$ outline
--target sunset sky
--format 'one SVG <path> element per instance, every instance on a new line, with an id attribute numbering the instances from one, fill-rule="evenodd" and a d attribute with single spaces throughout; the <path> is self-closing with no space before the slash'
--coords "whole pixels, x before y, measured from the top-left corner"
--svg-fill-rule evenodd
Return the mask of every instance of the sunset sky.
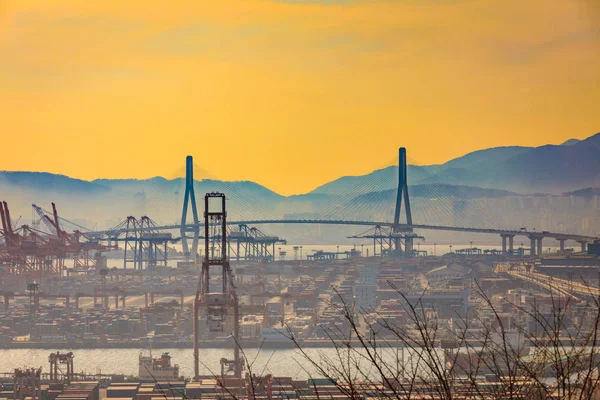
<path id="1" fill-rule="evenodd" d="M 495 146 L 557 144 L 569 138 L 584 138 L 600 131 L 600 3 L 596 0 L 521 0 L 267 1 L 263 0 L 127 1 L 0 0 L 0 122 L 2 142 L 1 170 L 47 171 L 84 179 L 164 176 L 172 179 L 183 172 L 186 154 L 194 155 L 195 164 L 220 179 L 255 181 L 283 194 L 303 193 L 340 176 L 368 173 L 394 159 L 399 146 L 407 147 L 411 162 L 421 164 L 441 163 L 473 150 Z"/>

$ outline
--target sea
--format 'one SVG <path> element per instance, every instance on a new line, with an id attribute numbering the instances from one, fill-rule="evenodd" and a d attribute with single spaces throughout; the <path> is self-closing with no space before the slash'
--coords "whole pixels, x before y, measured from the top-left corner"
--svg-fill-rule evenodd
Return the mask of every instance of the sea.
<path id="1" fill-rule="evenodd" d="M 307 379 L 311 377 L 322 377 L 313 364 L 307 360 L 306 356 L 322 365 L 338 367 L 342 364 L 338 350 L 332 348 L 308 348 L 303 350 L 307 356 L 301 354 L 298 349 L 276 349 L 270 350 L 253 348 L 244 351 L 243 355 L 252 372 L 257 375 L 271 374 L 278 377 L 291 377 L 295 379 Z M 140 349 L 78 349 L 74 351 L 74 369 L 75 373 L 98 374 L 120 374 L 137 376 Z M 11 372 L 14 368 L 31 367 L 43 367 L 43 372 L 49 370 L 48 357 L 51 351 L 38 349 L 2 349 L 0 353 L 0 372 Z M 220 375 L 220 358 L 233 358 L 233 349 L 200 349 L 200 375 Z M 193 349 L 156 349 L 141 351 L 146 355 L 152 352 L 152 357 L 158 357 L 166 351 L 171 355 L 173 364 L 179 365 L 181 375 L 185 377 L 193 377 Z M 380 352 L 382 358 L 392 365 L 397 365 L 408 360 L 408 349 L 388 349 Z M 361 372 L 371 374 L 376 372 L 369 364 L 364 362 L 365 358 L 357 353 L 352 356 L 352 363 L 362 363 Z M 61 353 L 70 351 L 60 349 Z M 346 361 L 346 357 L 341 358 Z"/>

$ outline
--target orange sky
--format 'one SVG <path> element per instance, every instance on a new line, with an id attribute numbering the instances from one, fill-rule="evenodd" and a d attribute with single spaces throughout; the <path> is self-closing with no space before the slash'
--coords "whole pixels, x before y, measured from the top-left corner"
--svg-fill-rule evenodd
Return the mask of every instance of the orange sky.
<path id="1" fill-rule="evenodd" d="M 600 6 L 596 0 L 553 0 L 550 8 L 548 1 L 518 0 L 291 1 L 230 0 L 172 1 L 5 0 L 0 2 L 0 119 L 3 142 L 0 169 L 48 171 L 85 179 L 181 175 L 187 154 L 194 155 L 195 163 L 215 177 L 230 180 L 253 180 L 283 194 L 301 193 L 342 175 L 366 173 L 394 159 L 398 146 L 407 146 L 410 160 L 420 164 L 440 163 L 475 149 L 504 145 L 537 145 L 590 136 L 600 130 Z"/>

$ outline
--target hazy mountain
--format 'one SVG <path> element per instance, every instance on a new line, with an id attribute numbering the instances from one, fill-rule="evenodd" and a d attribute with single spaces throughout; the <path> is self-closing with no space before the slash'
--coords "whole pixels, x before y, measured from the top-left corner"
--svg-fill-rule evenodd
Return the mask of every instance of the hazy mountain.
<path id="1" fill-rule="evenodd" d="M 600 196 L 600 187 L 595 187 L 597 188 L 586 188 L 577 190 L 570 192 L 563 193 L 563 196 L 571 196 L 578 197 L 591 198 L 595 196 Z"/>
<path id="2" fill-rule="evenodd" d="M 497 165 L 505 162 L 509 159 L 524 153 L 530 150 L 530 147 L 513 146 L 509 147 L 499 147 L 475 151 L 449 161 L 442 165 L 440 165 L 440 170 L 448 171 L 453 170 L 459 170 L 463 169 L 472 171 L 477 169 L 482 165 Z"/>
<path id="3" fill-rule="evenodd" d="M 0 171 L 0 185 L 5 186 L 17 186 L 21 188 L 27 188 L 41 190 L 60 192 L 83 193 L 97 194 L 107 192 L 109 189 L 103 185 L 78 179 L 71 178 L 67 176 L 41 172 L 9 171 Z"/>
<path id="4" fill-rule="evenodd" d="M 462 185 L 512 191 L 526 194 L 535 192 L 560 193 L 590 186 L 600 186 L 600 133 L 583 140 L 570 140 L 560 145 L 548 145 L 537 147 L 501 147 L 475 151 L 440 165 L 422 166 L 408 166 L 409 185 L 432 184 Z M 358 187 L 357 194 L 390 189 L 396 187 L 397 167 L 389 167 L 361 176 L 343 177 L 319 187 L 310 193 L 324 193 L 335 194 L 346 193 Z"/>
<path id="5" fill-rule="evenodd" d="M 171 180 L 161 177 L 155 177 L 147 179 L 99 179 L 92 181 L 112 190 L 134 193 L 143 192 L 149 194 L 158 193 L 162 194 L 169 193 L 183 196 L 185 191 L 185 178 L 176 178 Z M 241 197 L 246 196 L 259 197 L 270 201 L 282 199 L 284 197 L 267 188 L 259 184 L 249 181 L 237 181 L 229 182 L 207 179 L 194 182 L 194 187 L 196 194 L 214 191 L 219 191 L 230 192 L 232 197 L 236 195 Z"/>
<path id="6" fill-rule="evenodd" d="M 519 193 L 564 193 L 563 197 L 593 198 L 597 193 L 600 186 L 600 133 L 585 140 L 571 140 L 561 145 L 549 145 L 537 147 L 504 147 L 475 151 L 441 165 L 421 166 L 408 166 L 410 197 L 423 199 L 420 203 L 434 207 L 441 199 L 449 204 L 443 207 L 460 207 L 461 202 L 488 198 L 515 197 Z M 129 215 L 148 215 L 162 223 L 173 224 L 180 220 L 185 182 L 184 178 L 168 179 L 157 177 L 146 179 L 99 179 L 90 182 L 55 174 L 32 172 L 0 172 L 0 199 L 9 201 L 12 215 L 27 218 L 31 213 L 31 202 L 48 208 L 51 201 L 57 202 L 60 213 L 81 224 L 92 227 L 98 222 L 97 228 L 108 228 L 117 224 Z M 310 193 L 284 197 L 259 184 L 247 181 L 227 182 L 212 180 L 195 181 L 195 190 L 199 213 L 203 210 L 202 195 L 207 192 L 220 191 L 227 193 L 230 219 L 253 219 L 276 218 L 291 214 L 340 216 L 343 212 L 367 208 L 369 204 L 379 204 L 372 212 L 389 213 L 389 204 L 393 203 L 397 184 L 397 166 L 390 166 L 365 175 L 342 177 L 319 187 Z M 413 204 L 418 213 L 418 204 Z"/>
<path id="7" fill-rule="evenodd" d="M 556 193 L 578 189 L 584 187 L 600 185 L 600 134 L 600 133 L 568 146 L 548 145 L 530 149 L 514 156 L 501 163 L 494 165 L 488 165 L 480 169 L 480 176 L 487 172 L 489 176 L 495 176 L 495 180 L 488 178 L 485 183 L 482 179 L 472 182 L 479 186 L 501 188 L 523 192 L 530 192 L 534 191 Z"/>
<path id="8" fill-rule="evenodd" d="M 170 180 L 160 177 L 145 179 L 99 179 L 91 182 L 48 173 L 28 172 L 0 172 L 0 200 L 8 201 L 11 212 L 14 216 L 23 216 L 30 224 L 31 204 L 35 203 L 46 209 L 50 209 L 50 202 L 56 202 L 60 214 L 75 222 L 89 227 L 108 228 L 116 225 L 129 215 L 137 216 L 148 215 L 162 224 L 172 224 L 180 220 L 183 200 L 185 192 L 185 179 L 179 178 Z M 201 219 L 204 204 L 203 193 L 218 191 L 225 192 L 228 197 L 228 210 L 230 215 L 252 219 L 269 217 L 279 206 L 284 197 L 256 183 L 247 181 L 227 182 L 212 180 L 195 181 L 196 200 Z"/>
<path id="9" fill-rule="evenodd" d="M 360 194 L 396 188 L 398 183 L 398 179 L 397 166 L 392 166 L 377 170 L 369 174 L 357 176 L 345 176 L 320 186 L 307 194 L 326 194 L 341 195 Z M 421 166 L 407 165 L 407 173 L 410 178 L 410 182 L 416 183 L 423 182 L 435 181 L 436 175 L 440 169 L 438 166 L 429 166 L 425 167 Z"/>
<path id="10" fill-rule="evenodd" d="M 465 199 L 494 198 L 519 195 L 516 193 L 504 190 L 479 188 L 479 187 L 452 185 L 444 184 L 433 184 L 429 185 L 421 185 L 409 186 L 409 191 L 411 199 L 418 198 L 442 198 Z M 366 193 L 353 198 L 353 202 L 375 202 L 395 200 L 396 194 L 396 188 L 383 191 Z"/>
<path id="11" fill-rule="evenodd" d="M 360 176 L 345 176 L 325 184 L 318 187 L 306 195 L 320 194 L 340 195 L 353 190 L 358 189 L 359 193 L 366 193 L 370 191 L 369 188 L 380 184 L 383 186 L 378 189 L 381 190 L 389 189 L 397 186 L 397 167 L 389 167 L 376 170 L 368 174 Z"/>
<path id="12" fill-rule="evenodd" d="M 561 146 L 570 146 L 575 144 L 581 141 L 578 139 L 572 138 L 562 143 Z"/>

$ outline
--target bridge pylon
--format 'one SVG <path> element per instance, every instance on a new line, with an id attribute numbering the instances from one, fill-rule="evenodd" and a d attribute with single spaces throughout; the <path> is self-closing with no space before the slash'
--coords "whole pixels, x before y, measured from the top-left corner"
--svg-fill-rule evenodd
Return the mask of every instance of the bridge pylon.
<path id="1" fill-rule="evenodd" d="M 191 261 L 195 262 L 198 252 L 199 233 L 200 233 L 198 214 L 194 190 L 193 165 L 193 160 L 192 156 L 186 156 L 186 180 L 185 191 L 182 214 L 180 230 L 182 246 L 184 254 Z M 193 226 L 190 226 L 186 223 L 188 211 L 188 206 L 191 201 L 191 205 L 193 220 Z M 191 251 L 189 247 L 187 233 L 191 232 L 193 235 Z"/>
<path id="2" fill-rule="evenodd" d="M 394 219 L 394 232 L 411 232 L 413 231 L 412 227 L 400 229 L 400 219 L 402 208 L 402 203 L 404 199 L 404 208 L 406 216 L 406 225 L 412 225 L 412 218 L 409 195 L 408 193 L 407 174 L 406 148 L 402 147 L 399 150 L 398 179 L 398 183 Z M 413 251 L 413 239 L 410 235 L 404 238 L 404 252 L 409 253 Z M 400 243 L 400 239 L 399 237 L 395 239 L 395 251 L 401 251 Z"/>

